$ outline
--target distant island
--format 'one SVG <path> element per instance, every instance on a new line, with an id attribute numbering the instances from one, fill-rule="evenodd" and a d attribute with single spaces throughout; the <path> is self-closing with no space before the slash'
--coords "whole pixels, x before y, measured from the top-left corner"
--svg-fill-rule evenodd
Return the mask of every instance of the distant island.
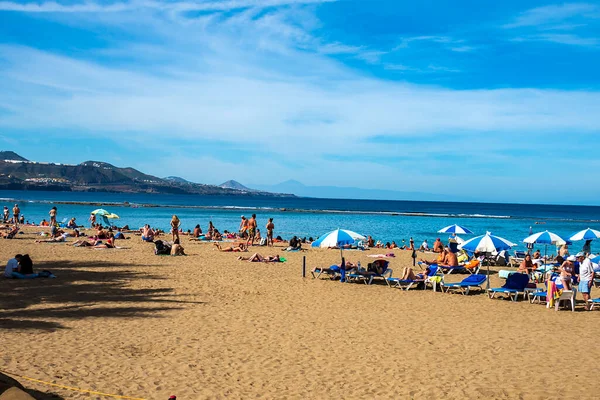
<path id="1" fill-rule="evenodd" d="M 172 176 L 161 178 L 145 174 L 133 168 L 123 168 L 99 161 L 88 161 L 75 165 L 56 163 L 48 163 L 31 161 L 12 151 L 0 151 L 0 190 L 34 190 L 57 191 L 90 192 L 145 193 L 176 194 L 258 196 L 277 197 L 296 197 L 291 194 L 275 193 L 249 189 L 234 181 L 228 181 L 219 186 L 202 184 L 190 182 L 182 178 Z"/>

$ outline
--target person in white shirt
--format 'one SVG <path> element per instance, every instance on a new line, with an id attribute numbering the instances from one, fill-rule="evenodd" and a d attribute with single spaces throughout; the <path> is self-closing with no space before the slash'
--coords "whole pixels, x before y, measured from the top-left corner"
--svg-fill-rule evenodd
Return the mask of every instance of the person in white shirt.
<path id="1" fill-rule="evenodd" d="M 578 253 L 577 256 L 580 263 L 579 278 L 579 290 L 582 294 L 583 298 L 585 302 L 585 309 L 589 310 L 591 305 L 587 302 L 590 298 L 591 289 L 593 284 L 594 274 L 593 266 L 591 260 L 583 253 Z"/>
<path id="2" fill-rule="evenodd" d="M 19 264 L 19 260 L 22 258 L 22 254 L 18 254 L 13 258 L 8 260 L 5 270 L 4 275 L 5 278 L 13 278 L 12 273 L 18 271 Z"/>
<path id="3" fill-rule="evenodd" d="M 424 251 L 429 251 L 429 247 L 427 241 L 428 240 L 424 240 L 419 249 L 419 250 Z"/>

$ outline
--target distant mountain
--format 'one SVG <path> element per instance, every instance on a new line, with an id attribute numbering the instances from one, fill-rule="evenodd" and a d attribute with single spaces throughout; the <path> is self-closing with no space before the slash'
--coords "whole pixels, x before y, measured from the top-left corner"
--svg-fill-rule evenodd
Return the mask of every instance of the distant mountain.
<path id="1" fill-rule="evenodd" d="M 302 197 L 352 199 L 379 200 L 397 200 L 420 201 L 466 201 L 462 197 L 420 192 L 407 192 L 390 190 L 374 189 L 368 189 L 353 187 L 319 186 L 308 186 L 296 180 L 290 180 L 274 185 L 253 185 L 256 189 L 270 191 L 289 193 Z"/>
<path id="2" fill-rule="evenodd" d="M 183 183 L 193 183 L 180 177 L 174 176 L 169 176 L 162 179 L 172 182 Z"/>
<path id="3" fill-rule="evenodd" d="M 12 152 L 1 152 L 6 156 L 12 157 L 6 159 L 0 158 L 0 190 L 51 190 L 74 191 L 100 191 L 138 193 L 160 193 L 214 195 L 286 196 L 290 195 L 220 187 L 194 183 L 175 177 L 168 179 L 163 179 L 143 173 L 133 168 L 122 168 L 100 161 L 87 161 L 77 165 L 53 163 L 32 162 Z"/>
<path id="4" fill-rule="evenodd" d="M 0 160 L 4 160 L 23 161 L 28 161 L 28 160 L 17 154 L 12 151 L 0 151 Z"/>
<path id="5" fill-rule="evenodd" d="M 229 180 L 219 185 L 218 186 L 222 188 L 229 189 L 239 190 L 241 191 L 252 192 L 256 190 L 252 189 L 251 189 L 234 180 Z"/>

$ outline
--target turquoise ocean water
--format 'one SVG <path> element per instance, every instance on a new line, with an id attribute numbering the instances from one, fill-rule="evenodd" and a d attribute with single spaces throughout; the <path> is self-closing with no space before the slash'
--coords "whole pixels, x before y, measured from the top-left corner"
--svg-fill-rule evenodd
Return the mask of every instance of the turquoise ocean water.
<path id="1" fill-rule="evenodd" d="M 352 200 L 301 198 L 273 198 L 226 196 L 157 195 L 140 194 L 44 192 L 30 191 L 0 191 L 0 206 L 7 205 L 11 210 L 15 199 L 19 204 L 25 219 L 38 223 L 44 218 L 49 219 L 48 212 L 53 205 L 58 206 L 58 219 L 76 217 L 79 224 L 86 224 L 91 210 L 102 207 L 121 216 L 116 225 L 128 225 L 133 229 L 148 224 L 168 231 L 171 215 L 178 214 L 184 230 L 191 229 L 198 223 L 205 231 L 210 220 L 220 230 L 237 231 L 241 216 L 256 213 L 261 232 L 269 217 L 274 217 L 275 234 L 287 238 L 296 235 L 302 237 L 316 237 L 323 233 L 338 228 L 350 229 L 386 242 L 394 240 L 399 243 L 412 237 L 418 245 L 424 238 L 431 242 L 437 237 L 448 237 L 435 233 L 442 227 L 455 223 L 466 226 L 478 235 L 490 231 L 516 243 L 521 241 L 529 234 L 530 228 L 535 232 L 546 229 L 566 237 L 579 230 L 589 227 L 600 230 L 600 207 L 594 206 L 529 205 L 509 204 Z M 54 202 L 95 202 L 103 205 L 60 204 Z M 582 243 L 575 243 L 575 248 L 579 248 Z"/>

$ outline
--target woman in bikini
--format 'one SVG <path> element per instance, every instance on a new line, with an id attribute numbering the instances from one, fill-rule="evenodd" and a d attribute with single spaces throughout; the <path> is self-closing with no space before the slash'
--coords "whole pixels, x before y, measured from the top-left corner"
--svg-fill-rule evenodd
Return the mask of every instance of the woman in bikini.
<path id="1" fill-rule="evenodd" d="M 170 223 L 173 242 L 180 239 L 179 238 L 179 234 L 180 222 L 179 218 L 175 215 L 173 215 Z"/>
<path id="2" fill-rule="evenodd" d="M 246 252 L 247 250 L 246 245 L 243 243 L 237 243 L 237 245 L 224 248 L 221 247 L 220 244 L 215 242 L 214 245 L 221 252 Z"/>

